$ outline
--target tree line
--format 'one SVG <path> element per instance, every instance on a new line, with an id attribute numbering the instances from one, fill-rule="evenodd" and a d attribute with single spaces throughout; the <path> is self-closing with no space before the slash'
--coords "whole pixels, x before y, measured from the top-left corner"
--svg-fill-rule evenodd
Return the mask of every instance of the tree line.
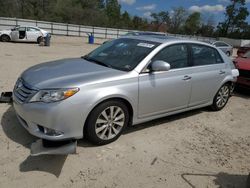
<path id="1" fill-rule="evenodd" d="M 191 13 L 182 7 L 174 7 L 171 12 L 167 11 L 156 12 L 151 14 L 150 18 L 145 18 L 131 15 L 126 11 L 122 11 L 118 0 L 0 0 L 0 16 L 5 17 L 15 17 L 19 18 L 40 20 L 69 23 L 104 27 L 108 27 L 139 30 L 162 31 L 174 34 L 180 34 L 197 35 L 211 37 L 249 38 L 250 38 L 250 26 L 246 19 L 248 17 L 249 13 L 246 7 L 245 0 L 229 0 L 232 2 L 226 7 L 225 14 L 225 20 L 217 24 L 213 15 L 209 16 L 205 16 L 199 12 L 195 12 Z"/>

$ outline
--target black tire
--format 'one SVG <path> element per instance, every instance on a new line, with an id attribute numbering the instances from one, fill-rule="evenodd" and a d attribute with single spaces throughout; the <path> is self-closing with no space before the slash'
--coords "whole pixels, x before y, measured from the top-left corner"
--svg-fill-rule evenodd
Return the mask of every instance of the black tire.
<path id="1" fill-rule="evenodd" d="M 231 87 L 231 85 L 227 83 L 222 86 L 221 87 L 216 94 L 213 100 L 213 102 L 212 107 L 211 105 L 212 110 L 217 111 L 222 110 L 224 108 L 228 101 L 230 97 L 231 91 L 230 93 Z M 219 99 L 221 99 L 222 103 L 219 102 Z M 223 97 L 222 95 L 223 93 Z"/>
<path id="2" fill-rule="evenodd" d="M 39 36 L 41 37 L 38 37 L 37 42 L 39 44 L 42 42 L 43 38 L 44 37 Z"/>
<path id="3" fill-rule="evenodd" d="M 118 139 L 121 135 L 124 129 L 125 129 L 129 122 L 129 114 L 127 106 L 122 102 L 118 100 L 114 100 L 110 101 L 107 101 L 100 104 L 91 111 L 93 112 L 90 113 L 85 125 L 85 134 L 88 140 L 92 143 L 96 145 L 104 145 L 112 142 Z M 123 126 L 119 126 L 117 124 L 110 122 L 108 123 L 98 124 L 96 120 L 103 119 L 106 121 L 103 117 L 105 117 L 101 115 L 105 110 L 105 112 L 111 120 L 111 111 L 110 114 L 106 113 L 112 107 L 116 107 L 116 109 L 119 109 L 121 114 L 119 115 L 123 114 L 124 118 L 122 118 L 122 120 Z M 98 135 L 97 130 L 99 128 L 103 128 L 101 127 L 105 127 L 102 132 L 100 130 L 100 135 Z M 113 129 L 114 127 L 112 126 L 118 126 L 115 128 L 119 129 L 119 132 L 116 134 Z M 110 130 L 113 137 L 109 139 L 109 134 Z M 102 134 L 103 134 L 105 138 L 100 138 Z M 117 122 L 118 124 L 118 119 Z"/>
<path id="4" fill-rule="evenodd" d="M 4 34 L 4 35 L 1 36 L 1 41 L 4 42 L 9 42 L 10 41 L 10 37 L 9 36 Z"/>

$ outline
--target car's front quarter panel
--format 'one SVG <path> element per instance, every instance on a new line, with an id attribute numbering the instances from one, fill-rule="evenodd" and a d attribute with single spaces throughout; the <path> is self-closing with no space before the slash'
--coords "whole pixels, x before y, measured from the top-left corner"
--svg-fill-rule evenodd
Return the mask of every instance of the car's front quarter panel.
<path id="1" fill-rule="evenodd" d="M 8 35 L 11 39 L 11 30 L 3 30 L 1 31 L 0 32 L 0 37 L 3 35 Z"/>
<path id="2" fill-rule="evenodd" d="M 121 99 L 127 101 L 131 106 L 133 110 L 133 122 L 136 121 L 137 117 L 138 105 L 138 73 L 134 71 L 131 72 L 127 75 L 123 76 L 114 80 L 104 81 L 106 82 L 93 83 L 89 85 L 84 85 L 80 87 L 80 92 L 78 96 L 79 97 L 74 99 L 78 101 L 79 101 L 84 108 L 85 109 L 83 121 L 84 123 L 88 115 L 96 106 L 104 101 L 108 100 L 117 99 Z"/>

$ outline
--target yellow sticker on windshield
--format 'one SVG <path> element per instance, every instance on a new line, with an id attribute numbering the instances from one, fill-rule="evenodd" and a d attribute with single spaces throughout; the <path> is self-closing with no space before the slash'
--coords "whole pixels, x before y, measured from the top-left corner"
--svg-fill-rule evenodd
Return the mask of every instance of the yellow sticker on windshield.
<path id="1" fill-rule="evenodd" d="M 154 44 L 144 43 L 141 43 L 137 44 L 137 46 L 149 48 L 153 48 L 155 45 Z"/>

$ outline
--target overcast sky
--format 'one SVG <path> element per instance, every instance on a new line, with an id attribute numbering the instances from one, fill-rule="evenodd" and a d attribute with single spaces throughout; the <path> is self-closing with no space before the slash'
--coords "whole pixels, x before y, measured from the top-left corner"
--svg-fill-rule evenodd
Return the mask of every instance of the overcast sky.
<path id="1" fill-rule="evenodd" d="M 230 2 L 230 0 L 156 0 L 152 1 L 148 0 L 119 0 L 122 6 L 122 10 L 126 10 L 133 15 L 136 15 L 144 17 L 149 18 L 152 12 L 157 12 L 162 11 L 162 10 L 171 12 L 172 8 L 182 6 L 191 12 L 197 11 L 203 13 L 203 16 L 208 17 L 211 15 L 213 15 L 215 22 L 223 21 L 224 17 L 225 8 Z M 246 0 L 246 5 L 250 13 L 250 0 Z M 250 15 L 247 19 L 248 23 L 250 23 Z"/>

